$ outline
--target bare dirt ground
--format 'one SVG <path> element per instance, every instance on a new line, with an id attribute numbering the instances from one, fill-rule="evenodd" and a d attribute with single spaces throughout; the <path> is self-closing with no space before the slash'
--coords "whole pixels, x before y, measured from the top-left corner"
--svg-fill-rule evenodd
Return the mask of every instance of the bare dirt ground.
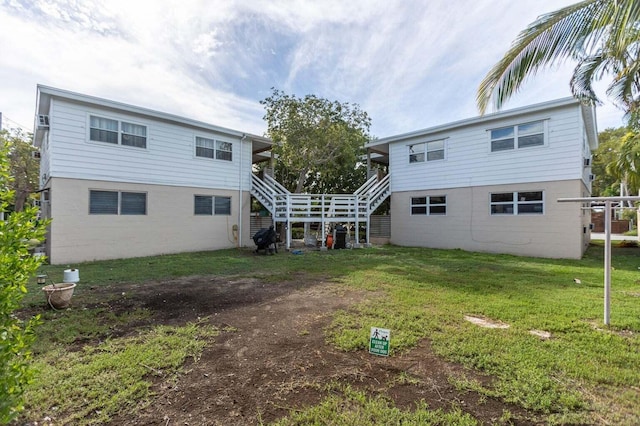
<path id="1" fill-rule="evenodd" d="M 347 384 L 375 395 L 384 395 L 401 409 L 411 409 L 419 400 L 425 400 L 431 408 L 451 409 L 457 405 L 485 424 L 496 423 L 506 409 L 518 418 L 533 418 L 536 413 L 528 413 L 515 406 L 471 392 L 459 391 L 448 382 L 452 374 L 464 374 L 486 383 L 490 378 L 475 375 L 461 366 L 443 361 L 432 353 L 428 339 L 423 341 L 411 351 L 387 358 L 371 355 L 365 351 L 344 353 L 325 343 L 324 329 L 330 324 L 332 313 L 339 309 L 345 309 L 376 294 L 348 290 L 332 282 L 306 282 L 304 276 L 292 277 L 288 282 L 270 283 L 257 279 L 233 279 L 210 276 L 200 276 L 176 280 L 131 285 L 119 284 L 87 290 L 113 298 L 109 303 L 111 310 L 118 312 L 139 308 L 149 309 L 153 314 L 148 324 L 178 325 L 203 318 L 221 330 L 221 334 L 208 344 L 199 360 L 188 362 L 176 381 L 157 380 L 154 387 L 155 399 L 134 417 L 114 418 L 112 425 L 238 425 L 268 423 L 288 415 L 291 410 L 297 410 L 319 403 L 327 394 L 322 385 L 333 383 Z M 141 324 L 130 324 L 131 329 L 118 330 L 117 334 L 125 335 L 134 332 Z M 529 421 L 520 421 L 512 419 L 512 424 L 534 424 Z M 397 380 L 402 373 L 411 380 Z"/>

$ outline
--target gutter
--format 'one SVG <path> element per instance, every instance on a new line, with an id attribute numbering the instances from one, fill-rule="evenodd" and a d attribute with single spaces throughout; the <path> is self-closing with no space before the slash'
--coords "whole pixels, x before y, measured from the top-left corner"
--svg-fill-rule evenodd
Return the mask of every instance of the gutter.
<path id="1" fill-rule="evenodd" d="M 240 140 L 240 152 L 239 159 L 240 163 L 239 168 L 239 177 L 238 182 L 239 186 L 238 193 L 238 227 L 237 246 L 238 248 L 242 247 L 242 230 L 243 214 L 242 205 L 243 171 L 243 142 L 247 139 L 247 135 L 243 134 Z"/>

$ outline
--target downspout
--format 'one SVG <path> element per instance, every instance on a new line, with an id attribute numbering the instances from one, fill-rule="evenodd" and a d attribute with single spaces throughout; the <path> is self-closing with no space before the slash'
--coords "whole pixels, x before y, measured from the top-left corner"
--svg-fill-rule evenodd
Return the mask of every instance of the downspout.
<path id="1" fill-rule="evenodd" d="M 246 134 L 243 134 L 240 143 L 240 159 L 239 174 L 238 207 L 238 227 L 237 246 L 238 248 L 242 246 L 241 242 L 242 240 L 242 224 L 243 220 L 242 201 L 243 167 L 243 143 L 247 138 Z"/>

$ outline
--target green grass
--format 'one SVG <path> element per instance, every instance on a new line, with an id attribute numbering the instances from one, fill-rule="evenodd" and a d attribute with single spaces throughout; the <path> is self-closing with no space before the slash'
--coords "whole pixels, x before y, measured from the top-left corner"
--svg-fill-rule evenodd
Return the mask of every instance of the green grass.
<path id="1" fill-rule="evenodd" d="M 640 423 L 639 394 L 636 383 L 640 383 L 640 298 L 628 296 L 639 289 L 637 275 L 640 262 L 637 250 L 623 249 L 615 251 L 613 263 L 612 326 L 602 326 L 602 247 L 593 247 L 587 257 L 580 261 L 531 259 L 454 251 L 406 249 L 397 254 L 404 258 L 352 272 L 342 281 L 366 289 L 384 290 L 383 296 L 372 302 L 365 303 L 348 312 L 338 312 L 328 332 L 329 339 L 344 350 L 362 350 L 366 348 L 369 328 L 375 326 L 391 329 L 393 352 L 409 349 L 421 338 L 430 337 L 434 351 L 446 358 L 492 375 L 496 378 L 495 387 L 484 392 L 530 409 L 550 414 L 550 419 L 563 417 L 568 413 L 579 413 L 581 421 L 586 421 L 597 401 L 613 389 L 624 390 L 605 409 L 605 415 L 617 422 Z M 484 329 L 466 322 L 463 318 L 468 313 L 511 324 L 509 329 Z M 545 341 L 528 333 L 532 328 L 552 332 L 552 339 Z"/>
<path id="2" fill-rule="evenodd" d="M 402 410 L 397 408 L 388 400 L 380 396 L 368 396 L 363 392 L 354 390 L 349 387 L 332 386 L 328 389 L 332 394 L 316 406 L 299 411 L 294 409 L 289 417 L 272 424 L 276 426 L 301 425 L 371 425 L 375 424 L 386 425 L 440 425 L 475 426 L 480 423 L 467 414 L 463 413 L 459 407 L 454 407 L 447 412 L 440 409 L 430 410 L 424 401 L 417 401 L 416 408 L 412 410 Z"/>
<path id="3" fill-rule="evenodd" d="M 74 343 L 85 343 L 105 338 L 111 335 L 122 325 L 135 321 L 149 318 L 151 314 L 149 311 L 138 309 L 118 315 L 104 308 L 86 308 L 81 310 L 70 309 L 62 311 L 46 311 L 41 314 L 41 323 L 36 330 L 37 339 L 31 349 L 34 354 L 44 354 L 56 345 L 70 345 Z"/>
<path id="4" fill-rule="evenodd" d="M 150 396 L 151 376 L 160 376 L 167 380 L 178 372 L 187 357 L 198 358 L 208 338 L 218 333 L 213 327 L 190 324 L 184 327 L 159 326 L 133 337 L 109 340 L 95 346 L 86 345 L 82 351 L 67 352 L 60 346 L 55 346 L 44 355 L 38 356 L 35 366 L 38 371 L 37 386 L 31 386 L 26 393 L 28 418 L 41 419 L 47 416 L 53 416 L 58 424 L 100 424 L 106 422 L 114 415 L 132 413 Z"/>
<path id="5" fill-rule="evenodd" d="M 329 341 L 345 351 L 366 350 L 370 327 L 391 328 L 391 356 L 413 348 L 422 338 L 430 339 L 434 351 L 443 357 L 492 376 L 494 384 L 485 387 L 458 377 L 460 386 L 511 402 L 545 415 L 549 423 L 582 423 L 640 424 L 640 306 L 640 249 L 615 247 L 613 253 L 611 326 L 603 326 L 603 246 L 601 242 L 591 246 L 582 260 L 554 260 L 442 250 L 391 247 L 306 253 L 300 256 L 283 253 L 273 256 L 255 256 L 248 251 L 230 250 L 46 267 L 49 276 L 61 276 L 67 267 L 79 267 L 82 286 L 169 279 L 190 275 L 206 275 L 258 277 L 272 283 L 294 279 L 304 281 L 330 280 L 370 293 L 366 301 L 346 311 L 337 312 L 326 332 Z M 70 310 L 64 313 L 72 318 L 56 324 L 55 344 L 69 344 L 75 334 L 88 339 L 109 335 L 109 327 L 144 316 L 144 312 L 133 313 L 131 317 L 103 318 L 103 313 Z M 361 402 L 345 411 L 334 424 L 349 424 L 348 419 L 359 418 L 362 407 L 373 404 L 394 419 L 411 414 L 398 411 L 385 400 L 374 396 L 363 399 L 346 393 L 338 398 L 351 407 L 354 398 Z M 489 329 L 477 327 L 464 320 L 464 315 L 476 315 L 510 324 L 509 329 Z M 548 341 L 528 333 L 533 329 L 549 331 L 553 336 Z M 328 400 L 315 409 L 325 413 L 340 402 Z M 29 294 L 26 304 L 42 303 L 42 294 Z M 49 359 L 50 354 L 39 348 L 38 361 Z M 89 350 L 84 352 L 87 362 L 98 353 Z M 126 341 L 123 345 L 138 346 L 137 341 Z M 69 372 L 72 381 L 76 374 Z"/>
<path id="6" fill-rule="evenodd" d="M 169 280 L 192 275 L 235 275 L 254 276 L 273 282 L 291 279 L 292 273 L 337 275 L 339 271 L 332 269 L 325 263 L 327 256 L 319 257 L 317 252 L 301 256 L 286 255 L 286 261 L 282 261 L 284 254 L 273 256 L 256 256 L 252 250 L 240 249 L 229 249 L 216 251 L 186 253 L 151 257 L 111 260 L 62 265 L 43 265 L 39 271 L 48 275 L 50 281 L 62 282 L 65 269 L 79 268 L 80 282 L 75 292 L 82 292 L 83 288 L 122 283 L 140 283 L 151 280 Z M 25 299 L 25 304 L 40 304 L 42 296 L 34 277 L 31 282 L 31 288 L 38 290 L 28 294 Z M 346 260 L 350 253 L 344 252 L 333 252 L 327 257 L 336 257 Z"/>

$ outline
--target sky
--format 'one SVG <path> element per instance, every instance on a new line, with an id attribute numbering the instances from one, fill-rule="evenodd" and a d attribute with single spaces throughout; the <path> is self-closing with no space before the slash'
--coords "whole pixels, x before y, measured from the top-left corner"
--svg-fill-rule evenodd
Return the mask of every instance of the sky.
<path id="1" fill-rule="evenodd" d="M 259 102 L 271 94 L 273 88 L 301 97 L 310 93 L 326 99 L 357 104 L 372 117 L 371 135 L 382 138 L 477 116 L 475 93 L 483 77 L 507 50 L 520 31 L 540 15 L 576 2 L 570 0 L 123 0 L 0 0 L 0 107 L 3 128 L 33 128 L 37 83 L 170 113 L 261 136 L 265 131 L 264 108 Z M 569 63 L 539 73 L 527 81 L 518 94 L 504 105 L 508 109 L 570 96 L 569 81 L 575 64 Z M 622 112 L 609 103 L 597 109 L 598 129 L 622 126 Z M 596 92 L 604 100 L 604 89 Z"/>

